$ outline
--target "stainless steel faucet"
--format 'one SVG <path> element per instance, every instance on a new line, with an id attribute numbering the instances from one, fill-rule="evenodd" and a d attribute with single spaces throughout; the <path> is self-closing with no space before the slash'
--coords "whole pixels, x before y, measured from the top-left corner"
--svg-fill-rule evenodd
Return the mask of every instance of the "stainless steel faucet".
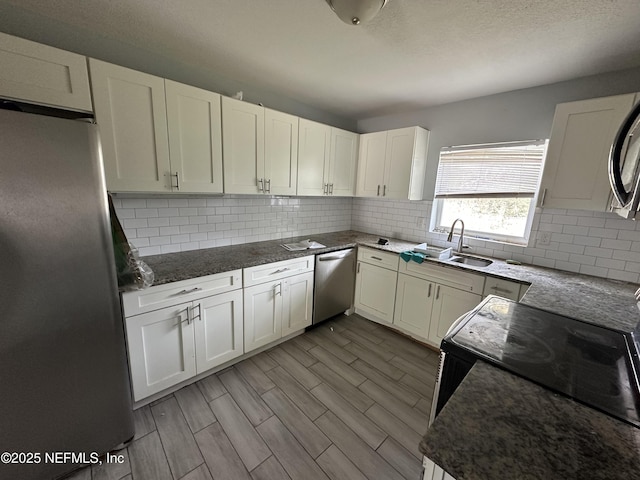
<path id="1" fill-rule="evenodd" d="M 447 242 L 451 242 L 453 238 L 454 230 L 455 226 L 457 222 L 460 222 L 461 226 L 461 230 L 458 245 L 457 252 L 459 253 L 463 253 L 463 249 L 464 247 L 463 243 L 464 231 L 464 223 L 462 219 L 461 218 L 457 218 L 453 223 L 450 231 L 447 238 Z"/>

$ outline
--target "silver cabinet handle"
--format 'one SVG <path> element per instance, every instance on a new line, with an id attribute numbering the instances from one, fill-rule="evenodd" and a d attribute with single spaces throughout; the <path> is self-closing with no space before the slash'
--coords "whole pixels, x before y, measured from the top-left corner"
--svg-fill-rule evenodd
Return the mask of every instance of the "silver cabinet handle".
<path id="1" fill-rule="evenodd" d="M 266 181 L 265 179 L 265 193 L 271 193 L 271 179 L 267 179 Z"/>
<path id="2" fill-rule="evenodd" d="M 175 189 L 174 188 L 179 191 L 179 172 L 176 171 L 175 174 L 168 174 L 172 177 L 175 177 L 176 181 L 176 183 L 175 185 L 171 184 L 171 189 Z"/>
<path id="3" fill-rule="evenodd" d="M 328 190 L 328 184 L 323 183 L 323 194 L 327 194 Z"/>
<path id="4" fill-rule="evenodd" d="M 186 311 L 186 319 L 180 321 L 180 325 L 185 323 L 186 321 L 187 325 L 190 325 L 191 321 L 191 317 L 189 312 L 189 308 L 187 308 Z"/>
<path id="5" fill-rule="evenodd" d="M 360 272 L 360 264 L 361 266 L 360 262 L 358 262 L 357 267 L 357 272 L 355 272 L 359 274 Z"/>
<path id="6" fill-rule="evenodd" d="M 329 184 L 330 189 L 329 194 L 333 195 L 333 183 Z"/>
<path id="7" fill-rule="evenodd" d="M 377 188 L 377 196 L 381 195 L 380 194 L 380 185 L 378 185 Z"/>
<path id="8" fill-rule="evenodd" d="M 284 272 L 290 270 L 290 268 L 288 267 L 284 267 L 286 268 L 278 269 L 275 271 L 270 274 L 275 274 Z"/>
<path id="9" fill-rule="evenodd" d="M 374 256 L 371 256 L 371 258 L 375 260 L 382 261 L 382 258 Z"/>
<path id="10" fill-rule="evenodd" d="M 383 187 L 383 196 L 386 196 L 386 190 L 387 186 L 385 184 Z"/>
<path id="11" fill-rule="evenodd" d="M 436 289 L 436 300 L 438 300 L 439 299 L 440 285 L 438 285 Z"/>
<path id="12" fill-rule="evenodd" d="M 261 178 L 257 180 L 257 185 L 259 193 L 260 192 L 264 192 L 264 190 L 263 179 Z"/>
<path id="13" fill-rule="evenodd" d="M 198 287 L 193 288 L 188 290 L 185 289 L 180 291 L 173 295 L 182 295 L 191 293 L 196 292 L 202 290 L 202 288 Z"/>
<path id="14" fill-rule="evenodd" d="M 280 283 L 274 285 L 274 296 L 277 295 L 282 295 L 282 284 Z M 276 289 L 277 287 L 277 291 Z"/>
<path id="15" fill-rule="evenodd" d="M 199 302 L 197 305 L 193 307 L 192 308 L 192 312 L 195 311 L 196 306 L 198 308 L 198 313 L 196 316 L 195 313 L 192 317 L 192 320 L 196 321 L 195 320 L 197 317 L 200 321 L 202 320 L 201 313 L 202 313 L 201 309 L 201 305 Z"/>
<path id="16" fill-rule="evenodd" d="M 428 293 L 427 297 L 430 298 L 432 289 L 432 284 L 430 283 L 428 287 Z"/>

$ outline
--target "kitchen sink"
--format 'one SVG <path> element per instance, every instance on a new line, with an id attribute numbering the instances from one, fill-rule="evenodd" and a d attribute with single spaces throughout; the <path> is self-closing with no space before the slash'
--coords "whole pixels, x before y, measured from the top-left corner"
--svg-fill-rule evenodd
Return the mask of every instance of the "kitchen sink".
<path id="1" fill-rule="evenodd" d="M 494 262 L 491 260 L 469 256 L 455 256 L 448 260 L 451 262 L 463 264 L 478 267 L 485 267 L 490 265 Z"/>

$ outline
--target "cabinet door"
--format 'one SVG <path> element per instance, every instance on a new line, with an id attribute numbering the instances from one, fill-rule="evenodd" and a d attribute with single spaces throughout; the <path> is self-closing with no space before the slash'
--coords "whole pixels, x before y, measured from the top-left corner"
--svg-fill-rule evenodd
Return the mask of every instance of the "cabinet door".
<path id="1" fill-rule="evenodd" d="M 298 195 L 315 196 L 321 196 L 325 194 L 327 189 L 329 160 L 331 145 L 331 127 L 326 125 L 300 118 L 299 123 L 298 175 L 297 192 Z"/>
<path id="2" fill-rule="evenodd" d="M 429 331 L 429 341 L 436 346 L 440 346 L 442 339 L 452 324 L 462 315 L 476 307 L 481 300 L 481 295 L 476 294 L 463 291 L 442 285 L 435 284 L 435 294 Z"/>
<path id="3" fill-rule="evenodd" d="M 289 334 L 303 329 L 312 323 L 313 290 L 314 280 L 314 271 L 309 273 L 293 276 L 288 278 L 283 281 L 283 309 L 282 332 L 283 337 Z"/>
<path id="4" fill-rule="evenodd" d="M 397 272 L 365 263 L 359 262 L 357 269 L 354 306 L 359 310 L 365 313 L 372 315 L 377 319 L 389 323 L 393 323 L 395 297 L 397 276 Z"/>
<path id="5" fill-rule="evenodd" d="M 434 296 L 435 292 L 435 286 L 432 282 L 399 273 L 396 293 L 394 317 L 393 323 L 399 327 L 420 337 L 426 340 L 429 336 L 429 329 Z"/>
<path id="6" fill-rule="evenodd" d="M 381 196 L 384 180 L 384 174 L 387 136 L 387 131 L 360 135 L 360 148 L 357 173 L 358 171 L 356 196 L 370 197 Z"/>
<path id="7" fill-rule="evenodd" d="M 244 289 L 244 351 L 248 352 L 281 338 L 283 301 L 282 300 L 282 281 L 260 284 Z"/>
<path id="8" fill-rule="evenodd" d="M 264 192 L 264 108 L 259 106 L 222 96 L 223 153 L 224 189 L 225 193 L 254 194 Z"/>
<path id="9" fill-rule="evenodd" d="M 137 316 L 126 318 L 126 327 L 130 366 L 134 400 L 137 401 L 177 384 L 194 376 L 196 371 L 193 325 L 190 319 L 188 309 L 192 303 L 185 303 L 173 307 L 169 307 Z"/>
<path id="10" fill-rule="evenodd" d="M 265 108 L 265 165 L 264 169 L 265 187 L 265 193 L 270 193 L 276 195 L 296 195 L 298 164 L 298 117 Z"/>
<path id="11" fill-rule="evenodd" d="M 547 152 L 540 190 L 540 206 L 547 207 L 603 211 L 608 210 L 610 189 L 608 178 L 608 155 L 618 128 L 634 104 L 634 94 L 622 95 L 561 104 L 557 105 Z"/>
<path id="12" fill-rule="evenodd" d="M 381 195 L 384 197 L 398 199 L 408 199 L 409 195 L 409 189 L 412 172 L 412 168 L 416 131 L 414 127 L 388 131 L 386 145 L 384 175 L 383 189 Z"/>
<path id="13" fill-rule="evenodd" d="M 92 112 L 92 107 L 86 58 L 77 54 L 9 35 L 0 32 L 0 86 L 0 96 L 2 97 L 82 111 Z"/>
<path id="14" fill-rule="evenodd" d="M 243 299 L 242 290 L 240 289 L 228 293 L 212 296 L 193 303 L 192 310 L 192 315 L 195 331 L 196 365 L 198 375 L 199 374 L 224 363 L 243 354 Z"/>
<path id="15" fill-rule="evenodd" d="M 170 168 L 164 84 L 164 79 L 93 59 L 89 59 L 96 120 L 100 130 L 107 189 L 113 191 L 136 192 L 165 192 L 170 190 Z"/>
<path id="16" fill-rule="evenodd" d="M 165 79 L 166 101 L 170 154 L 171 173 L 179 176 L 172 179 L 175 191 L 191 193 L 223 193 L 222 164 L 222 140 L 220 95 Z"/>
<path id="17" fill-rule="evenodd" d="M 352 196 L 355 194 L 356 172 L 358 153 L 359 135 L 355 133 L 335 128 L 332 128 L 331 149 L 329 168 L 329 194 L 336 196 Z"/>

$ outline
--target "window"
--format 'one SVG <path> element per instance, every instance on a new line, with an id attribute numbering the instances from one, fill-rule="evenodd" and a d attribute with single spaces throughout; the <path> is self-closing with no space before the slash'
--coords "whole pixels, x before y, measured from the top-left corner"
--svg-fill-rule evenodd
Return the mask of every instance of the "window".
<path id="1" fill-rule="evenodd" d="M 448 232 L 455 219 L 462 218 L 465 223 L 465 233 L 480 238 L 526 245 L 530 233 L 538 188 L 547 144 L 547 140 L 538 140 L 485 145 L 474 145 L 442 148 L 436 181 L 432 231 Z"/>

